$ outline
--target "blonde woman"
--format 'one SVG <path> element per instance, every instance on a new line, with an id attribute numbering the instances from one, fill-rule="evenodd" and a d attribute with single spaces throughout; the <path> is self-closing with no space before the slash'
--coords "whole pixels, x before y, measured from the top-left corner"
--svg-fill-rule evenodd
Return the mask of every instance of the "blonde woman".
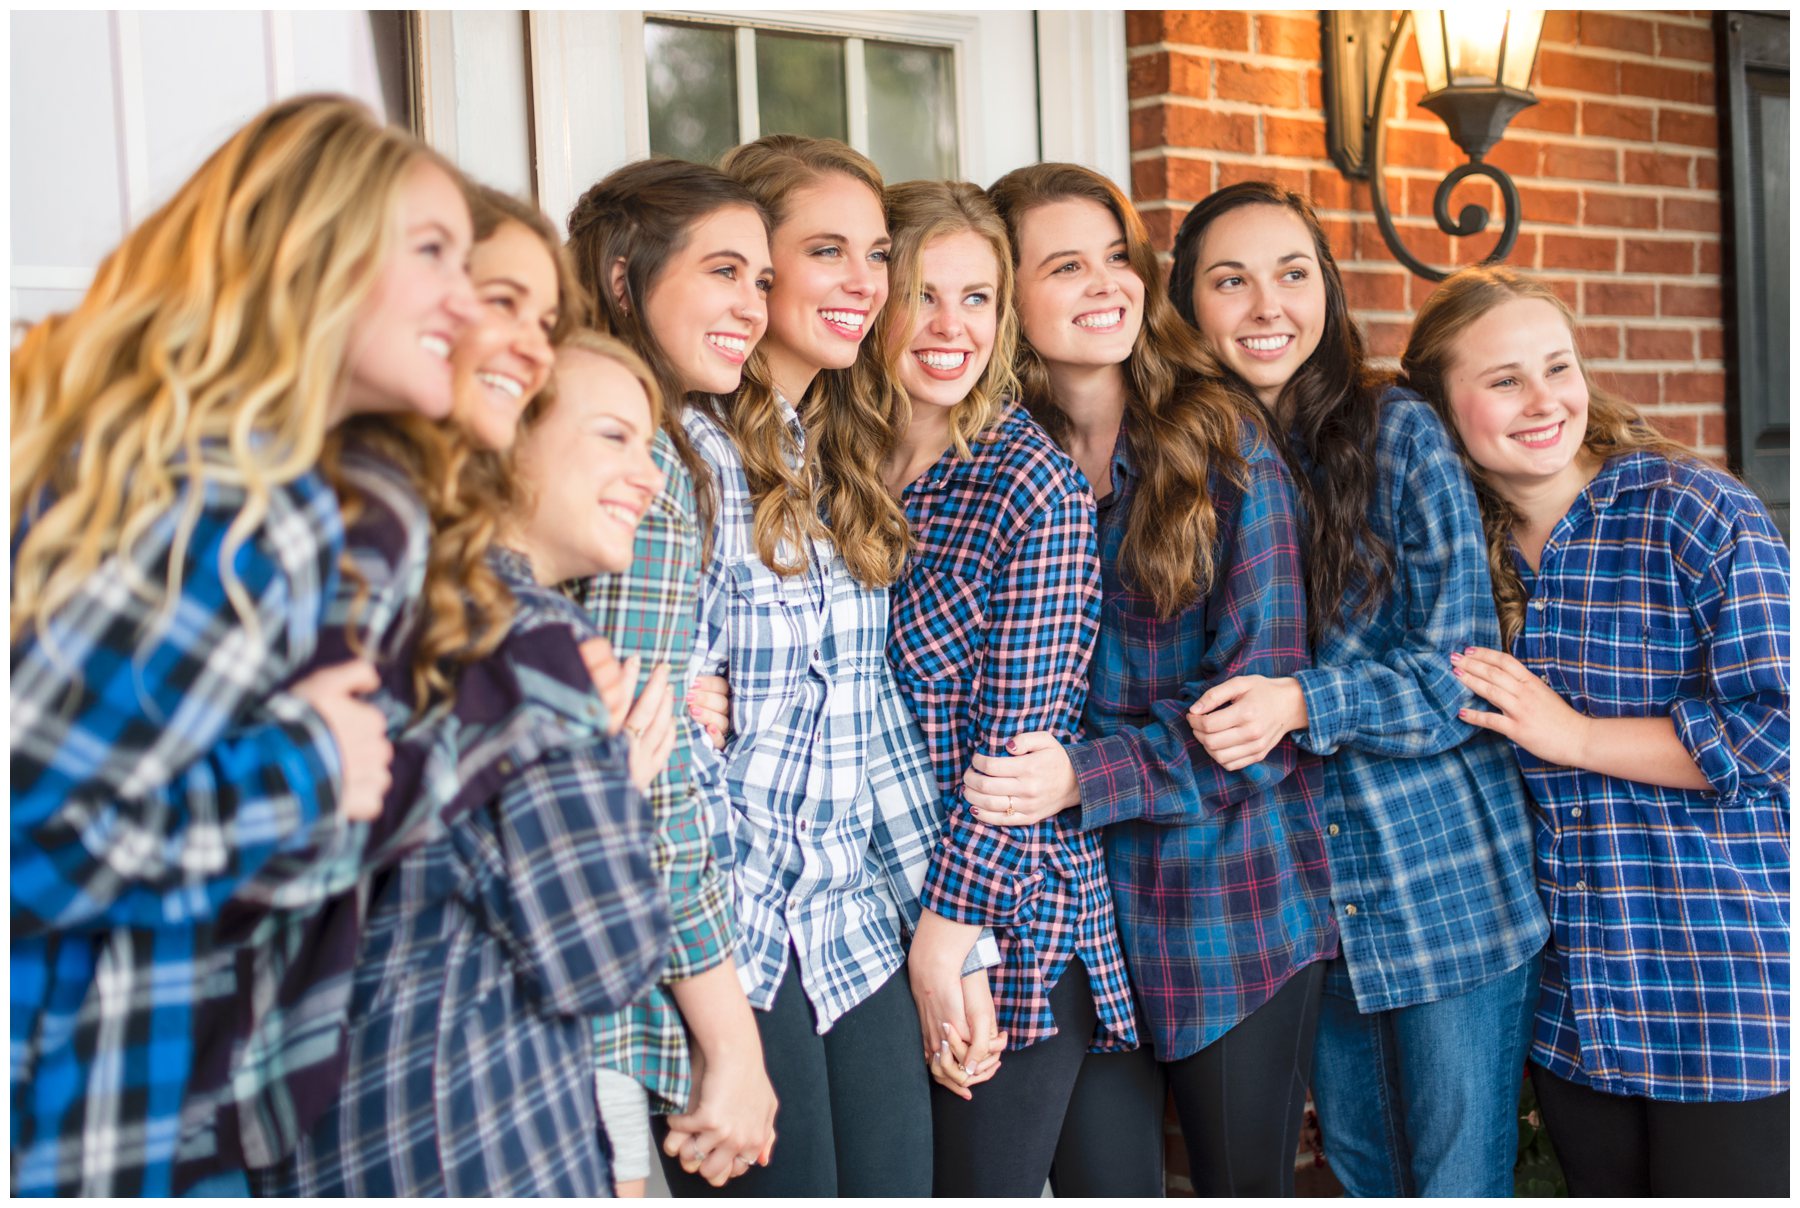
<path id="1" fill-rule="evenodd" d="M 194 1063 L 193 1011 L 205 970 L 218 960 L 217 913 L 284 849 L 333 844 L 345 826 L 379 813 L 390 753 L 380 712 L 357 698 L 378 682 L 367 662 L 346 662 L 293 679 L 317 650 L 344 537 L 337 503 L 317 465 L 328 430 L 355 414 L 410 411 L 440 419 L 451 410 L 450 346 L 474 310 L 464 270 L 470 223 L 455 177 L 428 151 L 344 98 L 302 97 L 273 106 L 244 127 L 105 261 L 78 308 L 33 327 L 12 355 L 12 1144 L 14 1193 L 154 1195 L 172 1191 L 177 1121 Z"/>

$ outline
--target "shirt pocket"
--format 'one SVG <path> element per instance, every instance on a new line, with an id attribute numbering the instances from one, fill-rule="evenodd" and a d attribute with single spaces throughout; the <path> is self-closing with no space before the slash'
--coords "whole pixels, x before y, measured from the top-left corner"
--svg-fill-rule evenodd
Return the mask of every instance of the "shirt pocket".
<path id="1" fill-rule="evenodd" d="M 1102 631 L 1090 677 L 1090 693 L 1105 692 L 1115 707 L 1138 713 L 1146 712 L 1153 701 L 1187 696 L 1187 686 L 1200 678 L 1207 642 L 1203 605 L 1195 604 L 1171 617 L 1160 616 L 1150 596 L 1124 591 L 1107 599 L 1102 610 Z"/>
<path id="2" fill-rule="evenodd" d="M 911 571 L 903 600 L 893 616 L 894 631 L 890 640 L 897 675 L 931 683 L 972 679 L 988 605 L 988 582 L 983 578 L 959 574 L 931 564 L 922 564 Z"/>
<path id="3" fill-rule="evenodd" d="M 806 671 L 815 644 L 807 604 L 798 594 L 805 589 L 797 579 L 791 586 L 753 555 L 729 565 L 730 615 L 728 624 L 730 681 L 734 729 L 745 730 L 750 708 L 757 701 L 790 695 Z M 745 707 L 746 715 L 739 716 L 740 705 Z"/>
<path id="4" fill-rule="evenodd" d="M 1680 696 L 1702 690 L 1696 664 L 1697 644 L 1694 635 L 1675 625 L 1638 616 L 1601 612 L 1589 615 L 1582 628 L 1575 678 L 1580 696 L 1575 707 L 1596 717 L 1626 717 L 1666 714 Z"/>

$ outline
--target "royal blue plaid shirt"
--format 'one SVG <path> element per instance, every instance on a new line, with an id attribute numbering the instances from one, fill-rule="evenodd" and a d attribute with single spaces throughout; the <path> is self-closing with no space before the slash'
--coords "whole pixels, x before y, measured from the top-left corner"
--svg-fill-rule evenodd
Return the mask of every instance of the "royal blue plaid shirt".
<path id="1" fill-rule="evenodd" d="M 1638 452 L 1611 458 L 1553 528 L 1535 574 L 1516 556 L 1530 598 L 1511 652 L 1581 713 L 1598 718 L 1667 716 L 1712 788 L 1706 791 L 1677 790 L 1545 763 L 1521 750 L 1518 756 L 1541 812 L 1537 835 L 1538 881 L 1553 929 L 1531 1056 L 1551 1073 L 1605 1092 L 1679 1101 L 1743 1101 L 1788 1090 L 1789 964 L 1790 579 L 1788 550 L 1762 504 L 1738 481 L 1696 461 Z"/>
<path id="2" fill-rule="evenodd" d="M 197 488 L 185 482 L 173 506 L 126 552 L 112 554 L 66 603 L 11 649 L 11 902 L 12 1172 L 14 1193 L 104 1196 L 168 1195 L 172 1191 L 178 1119 L 195 1061 L 192 1015 L 221 907 L 280 851 L 315 844 L 328 847 L 343 824 L 335 806 L 342 775 L 335 741 L 321 716 L 281 686 L 315 653 L 344 537 L 336 497 L 320 476 L 309 473 L 270 490 L 263 519 L 237 545 L 228 533 L 246 500 L 242 489 L 212 481 L 201 487 L 174 600 L 163 601 L 171 544 Z M 244 624 L 226 593 L 226 559 L 257 624 Z"/>
<path id="3" fill-rule="evenodd" d="M 1300 745 L 1325 757 L 1327 841 L 1334 908 L 1354 1000 L 1362 1013 L 1433 1002 L 1474 988 L 1525 962 L 1542 947 L 1549 928 L 1535 890 L 1532 811 L 1509 742 L 1457 719 L 1458 710 L 1475 702 L 1451 668 L 1448 655 L 1471 645 L 1495 646 L 1499 635 L 1478 506 L 1462 462 L 1433 409 L 1416 396 L 1395 389 L 1384 398 L 1375 445 L 1377 481 L 1367 514 L 1376 538 L 1395 553 L 1395 575 L 1373 614 L 1357 614 L 1348 600 L 1317 646 L 1314 666 L 1295 673 L 1306 699 L 1308 726 L 1296 736 Z"/>
<path id="4" fill-rule="evenodd" d="M 1209 486 L 1218 517 L 1214 586 L 1173 617 L 1160 617 L 1150 596 L 1127 582 L 1118 561 L 1136 484 L 1127 432 L 1122 431 L 1112 456 L 1113 492 L 1097 508 L 1104 597 L 1100 634 L 1090 671 L 1084 742 L 1069 748 L 1081 795 L 1080 820 L 1084 830 L 1105 829 L 1109 872 L 1134 992 L 1160 1060 L 1177 1060 L 1201 1050 L 1270 998 L 1302 967 L 1337 953 L 1322 832 L 1322 772 L 1318 759 L 1285 739 L 1258 765 L 1227 773 L 1201 748 L 1184 714 L 1206 689 L 1238 675 L 1289 676 L 1306 663 L 1306 633 L 1293 486 L 1278 455 L 1262 440 L 1245 439 L 1248 481 L 1242 490 L 1215 473 Z"/>
<path id="5" fill-rule="evenodd" d="M 952 448 L 902 492 L 901 501 L 915 542 L 904 573 L 892 590 L 888 656 L 898 683 L 930 746 L 947 821 L 924 884 L 923 904 L 948 919 L 994 927 L 1003 961 L 991 979 L 997 1019 L 1017 1049 L 1057 1033 L 1048 995 L 1074 956 L 1086 965 L 1098 1015 L 1092 1042 L 1095 1052 L 1134 1047 L 1138 1036 L 1099 835 L 1083 832 L 1071 810 L 1022 829 L 997 826 L 971 818 L 961 785 L 973 754 L 1004 756 L 1006 741 L 1020 733 L 1048 730 L 1064 743 L 1075 739 L 1086 694 L 1086 671 L 1099 624 L 1100 584 L 1092 496 L 1078 469 L 1021 407 L 1012 406 L 959 457 Z"/>

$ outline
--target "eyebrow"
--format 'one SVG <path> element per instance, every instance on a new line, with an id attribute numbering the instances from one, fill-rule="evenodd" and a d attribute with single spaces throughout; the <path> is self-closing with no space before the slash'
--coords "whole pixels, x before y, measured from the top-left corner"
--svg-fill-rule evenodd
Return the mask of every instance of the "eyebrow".
<path id="1" fill-rule="evenodd" d="M 962 286 L 960 292 L 966 293 L 981 290 L 996 290 L 996 286 L 990 282 L 983 281 Z M 920 283 L 921 289 L 934 290 L 940 293 L 946 292 L 934 283 L 923 279 Z"/>
<path id="2" fill-rule="evenodd" d="M 529 287 L 519 280 L 505 276 L 495 276 L 480 279 L 476 284 L 481 287 L 487 287 L 497 285 L 507 287 L 520 294 L 529 294 Z"/>
<path id="3" fill-rule="evenodd" d="M 1475 376 L 1484 377 L 1493 373 L 1505 370 L 1518 370 L 1523 368 L 1523 363 L 1518 361 L 1510 361 L 1479 370 Z M 1543 358 L 1546 362 L 1560 358 L 1573 356 L 1573 349 L 1559 349 L 1548 354 Z"/>
<path id="4" fill-rule="evenodd" d="M 1209 265 L 1201 272 L 1208 273 L 1219 268 L 1229 268 L 1241 270 L 1246 268 L 1245 263 L 1234 260 L 1220 260 Z M 1281 266 L 1296 260 L 1312 260 L 1313 256 L 1309 253 L 1302 251 L 1294 251 L 1279 258 L 1276 263 Z"/>
<path id="5" fill-rule="evenodd" d="M 705 255 L 702 259 L 706 261 L 722 258 L 730 260 L 748 267 L 749 259 L 741 253 L 731 249 L 721 249 Z"/>
<path id="6" fill-rule="evenodd" d="M 1069 249 L 1051 253 L 1038 262 L 1037 267 L 1041 267 L 1053 260 L 1069 256 L 1080 256 L 1080 251 L 1076 249 Z M 1106 250 L 1111 251 L 1114 247 L 1128 246 L 1126 240 L 1122 237 L 1108 244 Z"/>
<path id="7" fill-rule="evenodd" d="M 412 238 L 423 232 L 434 230 L 445 239 L 452 242 L 456 241 L 455 234 L 441 221 L 434 219 L 429 219 L 414 224 L 407 232 L 407 237 Z"/>

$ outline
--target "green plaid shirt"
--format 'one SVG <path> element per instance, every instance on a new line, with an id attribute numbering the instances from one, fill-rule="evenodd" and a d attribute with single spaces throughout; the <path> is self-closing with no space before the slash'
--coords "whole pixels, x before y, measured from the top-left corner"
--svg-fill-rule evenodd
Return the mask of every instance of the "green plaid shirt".
<path id="1" fill-rule="evenodd" d="M 668 887 L 674 923 L 673 946 L 661 980 L 623 1010 L 596 1021 L 596 1064 L 628 1075 L 647 1088 L 655 1112 L 681 1112 L 688 1107 L 690 1068 L 685 1028 L 668 986 L 717 966 L 730 955 L 733 943 L 729 880 L 715 861 L 712 837 L 727 809 L 719 766 L 700 728 L 686 716 L 685 689 L 695 621 L 699 542 L 692 482 L 665 433 L 658 433 L 651 452 L 669 481 L 640 524 L 631 568 L 625 574 L 596 576 L 570 585 L 571 591 L 621 657 L 642 656 L 639 688 L 658 664 L 670 665 L 678 726 L 668 767 L 648 790 L 655 828 L 651 862 Z"/>

